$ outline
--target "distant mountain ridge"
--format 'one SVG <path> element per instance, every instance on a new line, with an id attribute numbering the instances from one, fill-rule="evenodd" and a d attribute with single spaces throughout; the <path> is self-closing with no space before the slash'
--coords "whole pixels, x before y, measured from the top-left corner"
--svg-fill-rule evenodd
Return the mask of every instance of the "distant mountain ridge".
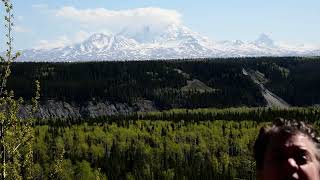
<path id="1" fill-rule="evenodd" d="M 139 60 L 166 59 L 196 58 L 229 57 L 269 56 L 320 56 L 320 50 L 304 48 L 290 48 L 277 45 L 270 37 L 265 34 L 261 34 L 257 40 L 250 42 L 246 42 L 238 40 L 234 41 L 225 41 L 215 42 L 194 32 L 185 26 L 172 24 L 161 31 L 153 31 L 152 27 L 146 26 L 139 30 L 135 31 L 124 29 L 118 33 L 114 34 L 108 34 L 98 33 L 94 34 L 87 39 L 80 43 L 64 47 L 49 49 L 35 49 L 23 50 L 19 61 L 48 61 L 52 62 L 77 61 L 84 61 Z"/>

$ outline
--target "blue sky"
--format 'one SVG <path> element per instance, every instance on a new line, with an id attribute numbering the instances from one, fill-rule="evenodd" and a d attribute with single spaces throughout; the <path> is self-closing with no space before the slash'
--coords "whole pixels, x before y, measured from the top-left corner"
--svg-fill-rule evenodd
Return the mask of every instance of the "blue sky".
<path id="1" fill-rule="evenodd" d="M 94 32 L 114 32 L 119 30 L 124 27 L 132 27 L 138 24 L 162 24 L 178 23 L 182 24 L 214 41 L 221 40 L 245 40 L 250 41 L 255 39 L 262 33 L 266 33 L 275 41 L 291 43 L 301 43 L 320 46 L 320 0 L 314 0 L 214 0 L 99 0 L 13 0 L 16 27 L 14 36 L 16 49 L 35 48 L 60 46 L 78 42 L 84 39 Z M 0 31 L 3 35 L 4 28 L 2 23 Z M 4 14 L 3 7 L 0 14 Z M 0 46 L 2 51 L 4 46 Z M 4 38 L 1 37 L 2 43 Z"/>

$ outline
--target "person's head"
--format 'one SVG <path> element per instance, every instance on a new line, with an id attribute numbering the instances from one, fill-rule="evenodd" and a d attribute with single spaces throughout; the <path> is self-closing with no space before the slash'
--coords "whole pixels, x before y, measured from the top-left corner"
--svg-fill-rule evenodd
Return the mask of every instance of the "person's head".
<path id="1" fill-rule="evenodd" d="M 256 161 L 257 178 L 261 180 L 267 180 L 265 179 L 276 180 L 305 179 L 320 180 L 320 139 L 313 127 L 301 121 L 280 119 L 277 119 L 272 126 L 262 127 L 254 145 L 254 157 Z"/>

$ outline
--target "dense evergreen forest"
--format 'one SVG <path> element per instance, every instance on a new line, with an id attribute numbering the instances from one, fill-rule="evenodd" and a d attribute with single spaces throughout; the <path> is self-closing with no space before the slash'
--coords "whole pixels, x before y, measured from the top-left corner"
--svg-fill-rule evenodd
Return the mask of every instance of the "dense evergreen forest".
<path id="1" fill-rule="evenodd" d="M 89 119 L 77 118 L 51 119 L 37 119 L 33 127 L 34 135 L 32 150 L 33 165 L 31 169 L 21 164 L 22 178 L 26 174 L 31 174 L 33 179 L 130 179 L 255 179 L 255 163 L 252 156 L 252 147 L 260 127 L 269 123 L 277 117 L 290 118 L 307 121 L 320 129 L 320 109 L 315 105 L 320 104 L 320 71 L 320 58 L 276 57 L 265 57 L 261 58 L 244 58 L 158 61 L 116 62 L 54 63 L 12 63 L 12 73 L 8 82 L 9 88 L 14 90 L 16 97 L 31 98 L 34 93 L 33 80 L 38 79 L 41 85 L 41 101 L 58 100 L 82 104 L 90 100 L 115 102 L 132 103 L 140 99 L 152 100 L 160 111 L 150 112 L 135 112 L 131 114 L 119 114 L 111 116 L 103 116 Z M 262 108 L 266 103 L 258 86 L 251 79 L 246 72 L 253 74 L 269 89 L 294 106 L 309 106 L 307 107 L 292 107 L 288 109 Z"/>
<path id="2" fill-rule="evenodd" d="M 253 143 L 261 126 L 267 124 L 276 117 L 293 118 L 308 121 L 319 129 L 320 109 L 316 108 L 296 108 L 283 110 L 266 108 L 233 108 L 229 109 L 198 109 L 194 110 L 178 109 L 162 112 L 140 113 L 133 116 L 121 116 L 93 119 L 80 122 L 43 122 L 35 128 L 35 140 L 33 148 L 35 168 L 33 173 L 35 179 L 94 179 L 98 178 L 103 179 L 235 179 L 255 179 L 255 164 L 252 154 Z"/>
<path id="3" fill-rule="evenodd" d="M 261 75 L 266 87 L 285 100 L 293 106 L 311 106 L 320 103 L 320 62 L 320 58 L 274 57 L 262 57 L 260 58 L 204 59 L 153 61 L 103 62 L 65 63 L 13 63 L 12 72 L 8 84 L 9 88 L 14 90 L 17 97 L 28 99 L 33 96 L 33 80 L 38 79 L 41 85 L 41 100 L 44 101 L 49 99 L 60 100 L 68 102 L 83 103 L 93 99 L 101 101 L 132 103 L 140 99 L 152 100 L 158 109 L 187 108 L 253 106 L 264 106 L 266 103 L 257 86 L 250 78 L 243 73 L 243 68 Z"/>
<path id="4" fill-rule="evenodd" d="M 241 177 L 247 179 L 254 179 L 255 175 L 254 169 L 255 165 L 248 147 L 254 140 L 258 130 L 258 125 L 252 121 L 234 122 L 220 121 L 192 123 L 177 123 L 165 121 L 130 121 L 128 122 L 90 125 L 84 124 L 61 128 L 46 126 L 40 126 L 36 128 L 36 138 L 34 148 L 34 154 L 36 171 L 35 176 L 36 179 L 45 179 L 50 176 L 60 179 L 94 179 L 97 175 L 101 177 L 108 177 L 108 179 L 228 179 L 236 177 Z M 57 173 L 53 173 L 55 164 L 54 162 L 58 160 L 63 152 L 64 158 L 59 162 L 63 170 Z"/>

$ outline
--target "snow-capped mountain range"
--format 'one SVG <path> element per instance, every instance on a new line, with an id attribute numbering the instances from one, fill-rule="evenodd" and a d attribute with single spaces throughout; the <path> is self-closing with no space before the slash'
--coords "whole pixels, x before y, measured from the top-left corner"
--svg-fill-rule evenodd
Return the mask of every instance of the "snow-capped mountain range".
<path id="1" fill-rule="evenodd" d="M 19 57 L 18 61 L 52 61 L 56 62 L 65 61 L 100 61 L 123 60 L 143 60 L 166 59 L 196 58 L 217 57 L 236 57 L 259 56 L 320 56 L 320 49 L 311 49 L 303 46 L 295 47 L 281 46 L 276 43 L 266 35 L 262 34 L 256 40 L 251 42 L 237 40 L 235 41 L 222 41 L 214 42 L 182 25 L 177 25 L 173 24 L 168 26 L 161 31 L 154 31 L 151 26 L 146 26 L 136 31 L 132 31 L 125 29 L 115 34 L 108 34 L 98 33 L 94 34 L 84 41 L 80 43 L 64 47 L 49 49 L 31 49 L 22 51 L 22 56 Z"/>

